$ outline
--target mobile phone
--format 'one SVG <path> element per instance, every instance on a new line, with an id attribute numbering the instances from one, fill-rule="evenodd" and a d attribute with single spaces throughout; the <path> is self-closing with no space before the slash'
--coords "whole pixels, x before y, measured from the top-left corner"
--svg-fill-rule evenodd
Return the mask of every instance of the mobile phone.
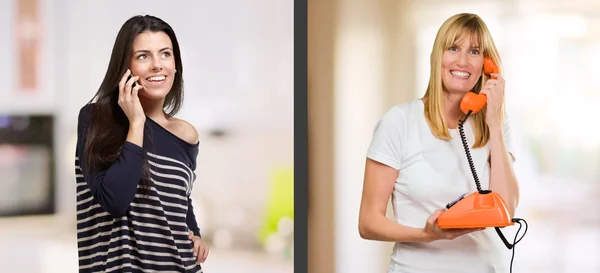
<path id="1" fill-rule="evenodd" d="M 127 82 L 134 76 L 131 72 L 126 81 Z M 135 82 L 132 84 L 132 88 L 136 86 L 137 84 L 137 82 Z"/>

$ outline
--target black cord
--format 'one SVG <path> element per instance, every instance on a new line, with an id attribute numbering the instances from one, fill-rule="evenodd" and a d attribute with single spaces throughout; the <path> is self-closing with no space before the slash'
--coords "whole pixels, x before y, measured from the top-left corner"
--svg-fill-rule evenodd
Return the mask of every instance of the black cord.
<path id="1" fill-rule="evenodd" d="M 512 270 L 515 253 L 515 245 L 521 241 L 527 232 L 528 226 L 527 222 L 523 219 L 519 218 L 513 218 L 512 221 L 519 224 L 519 227 L 515 235 L 514 240 L 512 246 L 512 253 L 510 265 L 510 273 L 512 273 Z M 525 229 L 521 238 L 517 240 L 517 239 L 519 232 L 523 226 L 524 224 L 525 228 Z"/>
<path id="2" fill-rule="evenodd" d="M 481 185 L 471 156 L 470 151 L 464 131 L 463 127 L 465 122 L 472 112 L 473 111 L 468 111 L 464 119 L 459 121 L 458 127 L 463 146 L 465 151 L 469 166 L 473 176 L 478 192 L 483 194 L 492 192 L 488 190 L 485 191 L 481 189 Z M 516 233 L 512 245 L 509 243 L 502 233 L 499 227 L 494 228 L 508 249 L 512 249 L 511 261 L 510 264 L 510 273 L 512 273 L 512 269 L 515 253 L 514 246 L 522 240 L 525 235 L 527 231 L 528 226 L 527 222 L 523 219 L 519 218 L 513 218 L 512 222 L 519 224 L 519 228 Z M 524 224 L 525 228 L 524 232 L 520 239 L 517 240 L 518 235 Z"/>
<path id="3" fill-rule="evenodd" d="M 471 155 L 470 151 L 464 131 L 463 127 L 465 122 L 472 112 L 473 111 L 468 111 L 468 112 L 463 120 L 459 120 L 459 124 L 458 125 L 459 131 L 463 146 L 465 151 L 469 166 L 476 184 L 477 190 L 478 192 L 482 192 L 481 185 L 478 177 L 476 171 Z"/>

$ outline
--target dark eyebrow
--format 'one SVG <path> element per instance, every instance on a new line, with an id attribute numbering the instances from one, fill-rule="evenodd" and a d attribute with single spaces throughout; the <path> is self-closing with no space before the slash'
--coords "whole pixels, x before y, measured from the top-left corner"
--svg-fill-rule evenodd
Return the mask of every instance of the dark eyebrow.
<path id="1" fill-rule="evenodd" d="M 141 53 L 148 53 L 151 51 L 147 50 L 139 50 L 135 52 L 134 53 L 134 54 Z M 158 51 L 160 52 L 167 50 L 171 50 L 172 52 L 172 48 L 168 47 L 166 47 L 161 49 Z"/>

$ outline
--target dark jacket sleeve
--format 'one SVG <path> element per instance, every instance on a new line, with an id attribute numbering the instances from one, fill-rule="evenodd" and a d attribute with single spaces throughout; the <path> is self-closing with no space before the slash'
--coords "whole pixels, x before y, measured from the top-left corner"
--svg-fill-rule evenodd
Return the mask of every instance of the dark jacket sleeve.
<path id="1" fill-rule="evenodd" d="M 188 196 L 188 209 L 186 218 L 186 222 L 188 227 L 194 234 L 195 235 L 201 237 L 200 229 L 198 225 L 196 217 L 194 212 L 194 208 L 192 203 L 192 199 Z M 191 150 L 190 155 L 189 155 L 191 159 L 192 163 L 191 164 L 191 168 L 192 172 L 196 170 L 197 164 L 198 148 Z M 196 178 L 196 177 L 195 173 L 191 174 L 193 175 L 192 182 L 195 182 Z"/>
<path id="2" fill-rule="evenodd" d="M 78 117 L 76 155 L 79 160 L 79 164 L 87 184 L 94 198 L 103 209 L 114 217 L 120 217 L 125 215 L 137 192 L 137 187 L 141 178 L 142 168 L 144 162 L 145 150 L 141 147 L 129 142 L 124 143 L 120 156 L 108 169 L 101 171 L 91 172 L 86 169 L 84 155 L 84 149 L 87 136 L 87 130 L 90 122 L 92 106 L 88 104 L 81 109 Z"/>
<path id="3" fill-rule="evenodd" d="M 192 203 L 192 199 L 188 197 L 188 208 L 186 220 L 189 229 L 193 232 L 195 236 L 197 236 L 201 237 L 200 230 L 195 216 L 194 209 Z"/>

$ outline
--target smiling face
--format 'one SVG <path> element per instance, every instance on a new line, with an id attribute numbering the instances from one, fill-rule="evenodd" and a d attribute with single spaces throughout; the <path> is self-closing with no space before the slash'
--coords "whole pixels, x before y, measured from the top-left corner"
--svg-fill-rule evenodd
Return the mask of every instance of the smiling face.
<path id="1" fill-rule="evenodd" d="M 481 76 L 484 59 L 484 57 L 479 47 L 476 39 L 467 39 L 463 38 L 458 40 L 444 51 L 442 57 L 442 80 L 444 91 L 452 93 L 466 93 L 473 89 Z"/>
<path id="2" fill-rule="evenodd" d="M 163 32 L 152 32 L 146 31 L 137 35 L 133 43 L 132 48 L 133 53 L 129 66 L 132 74 L 139 77 L 138 82 L 144 87 L 139 92 L 140 95 L 150 99 L 157 100 L 164 99 L 166 95 L 170 92 L 175 78 L 176 68 L 172 42 L 168 35 Z"/>

